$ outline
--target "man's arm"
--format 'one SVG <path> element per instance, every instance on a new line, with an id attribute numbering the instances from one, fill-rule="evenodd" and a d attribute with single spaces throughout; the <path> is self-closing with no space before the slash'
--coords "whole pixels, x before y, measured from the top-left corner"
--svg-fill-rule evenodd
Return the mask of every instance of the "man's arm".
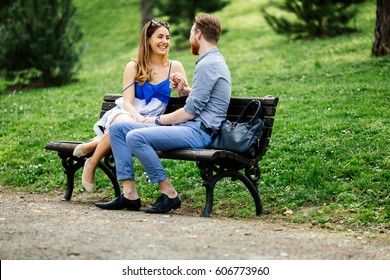
<path id="1" fill-rule="evenodd" d="M 196 117 L 195 116 L 187 113 L 184 109 L 185 108 L 181 108 L 171 113 L 162 115 L 158 117 L 148 117 L 145 119 L 145 123 L 156 123 L 156 118 L 160 119 L 159 120 L 160 125 L 166 125 L 179 124 L 188 121 L 192 120 Z"/>

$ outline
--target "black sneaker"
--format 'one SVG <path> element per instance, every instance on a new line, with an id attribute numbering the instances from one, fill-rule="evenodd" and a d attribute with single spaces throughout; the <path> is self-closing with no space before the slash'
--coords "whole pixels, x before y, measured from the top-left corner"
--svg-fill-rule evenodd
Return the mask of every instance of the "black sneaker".
<path id="1" fill-rule="evenodd" d="M 95 206 L 96 206 L 103 209 L 110 210 L 120 210 L 125 209 L 134 211 L 138 211 L 139 210 L 141 206 L 141 202 L 140 198 L 139 198 L 135 200 L 130 200 L 126 198 L 125 198 L 123 194 L 119 195 L 121 196 L 116 197 L 113 201 L 106 203 L 96 203 Z"/>
<path id="2" fill-rule="evenodd" d="M 160 214 L 168 212 L 173 209 L 177 209 L 181 207 L 181 200 L 179 194 L 174 198 L 170 198 L 165 194 L 161 194 L 160 196 L 152 207 L 144 209 L 144 212 L 148 213 L 159 214 Z"/>

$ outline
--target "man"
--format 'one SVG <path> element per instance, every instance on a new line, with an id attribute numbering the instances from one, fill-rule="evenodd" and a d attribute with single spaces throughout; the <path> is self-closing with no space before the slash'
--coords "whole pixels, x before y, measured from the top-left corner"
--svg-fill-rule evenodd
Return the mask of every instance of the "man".
<path id="1" fill-rule="evenodd" d="M 141 201 L 137 192 L 135 181 L 133 161 L 133 154 L 141 162 L 152 184 L 158 183 L 162 194 L 156 201 L 152 207 L 143 210 L 148 213 L 165 213 L 181 206 L 181 198 L 171 183 L 155 150 L 165 151 L 183 148 L 194 148 L 201 149 L 206 147 L 211 143 L 213 132 L 219 129 L 221 123 L 226 117 L 231 94 L 231 81 L 230 72 L 223 57 L 218 50 L 217 45 L 221 32 L 221 24 L 217 17 L 207 14 L 195 16 L 193 25 L 191 29 L 190 42 L 192 53 L 200 56 L 196 62 L 193 78 L 192 90 L 187 84 L 182 75 L 175 73 L 170 76 L 171 87 L 182 95 L 189 94 L 184 107 L 174 112 L 155 118 L 146 118 L 144 123 L 114 123 L 109 130 L 111 145 L 115 160 L 118 180 L 122 181 L 123 193 L 112 201 L 107 203 L 96 203 L 96 206 L 104 209 L 113 210 L 127 209 L 136 211 L 140 209 Z"/>

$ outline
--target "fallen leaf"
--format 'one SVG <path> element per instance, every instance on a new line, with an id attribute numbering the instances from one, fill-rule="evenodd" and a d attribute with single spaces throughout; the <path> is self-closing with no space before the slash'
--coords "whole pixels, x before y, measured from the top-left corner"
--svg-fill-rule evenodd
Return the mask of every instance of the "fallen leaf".
<path id="1" fill-rule="evenodd" d="M 290 215 L 294 214 L 294 211 L 288 208 L 284 208 L 284 210 L 285 210 L 283 214 L 286 215 Z"/>

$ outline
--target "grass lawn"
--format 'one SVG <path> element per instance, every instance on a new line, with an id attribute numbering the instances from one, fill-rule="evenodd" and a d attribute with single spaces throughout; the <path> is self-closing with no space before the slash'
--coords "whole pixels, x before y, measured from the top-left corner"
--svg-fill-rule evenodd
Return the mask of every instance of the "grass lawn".
<path id="1" fill-rule="evenodd" d="M 270 149 L 261 163 L 262 179 L 259 187 L 266 215 L 259 218 L 255 217 L 255 208 L 249 193 L 244 186 L 227 180 L 217 185 L 215 197 L 214 215 L 220 217 L 281 219 L 297 223 L 311 223 L 340 230 L 370 228 L 376 230 L 389 229 L 390 213 L 390 137 L 389 126 L 390 90 L 389 85 L 390 57 L 371 58 L 376 7 L 374 1 L 361 5 L 355 23 L 360 32 L 339 37 L 308 41 L 291 41 L 273 32 L 261 16 L 260 9 L 267 1 L 237 0 L 218 13 L 225 31 L 218 45 L 232 72 L 233 96 L 248 97 L 274 95 L 280 98 Z M 76 1 L 76 19 L 83 28 L 85 49 L 77 82 L 62 87 L 0 93 L 0 184 L 21 191 L 63 193 L 66 187 L 66 180 L 57 154 L 43 149 L 46 143 L 56 139 L 87 140 L 93 136 L 92 127 L 98 116 L 100 104 L 104 93 L 121 93 L 123 68 L 131 57 L 135 57 L 140 25 L 140 12 L 139 1 Z M 204 189 L 195 163 L 164 160 L 167 171 L 190 211 L 196 211 L 204 205 Z M 141 166 L 137 164 L 137 176 L 140 193 L 147 204 L 154 201 L 159 192 L 157 186 L 149 184 Z M 196 58 L 188 50 L 180 51 L 171 49 L 170 58 L 182 61 L 190 80 Z M 111 199 L 113 194 L 108 180 L 98 171 L 96 191 Z M 79 171 L 73 200 L 83 191 Z M 7 84 L 0 80 L 0 88 Z"/>

